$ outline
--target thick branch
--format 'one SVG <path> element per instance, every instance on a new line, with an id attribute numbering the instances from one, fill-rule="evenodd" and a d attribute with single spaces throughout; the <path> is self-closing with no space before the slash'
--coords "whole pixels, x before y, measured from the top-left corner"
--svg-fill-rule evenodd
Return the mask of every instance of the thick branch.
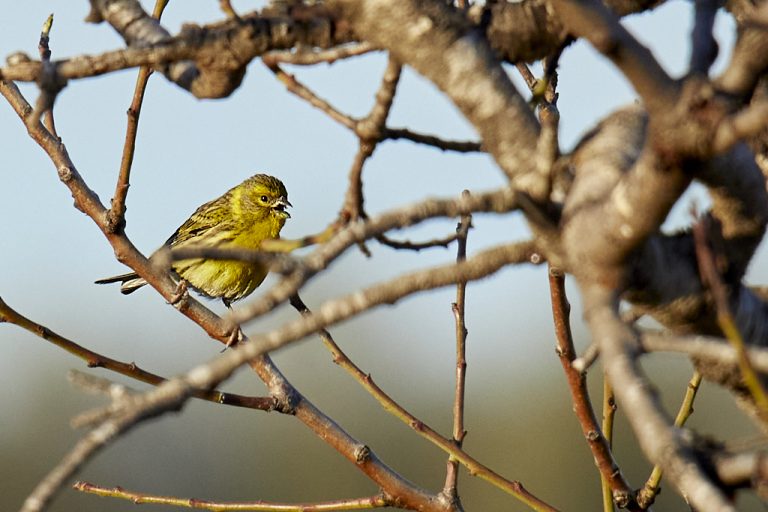
<path id="1" fill-rule="evenodd" d="M 510 179 L 520 182 L 531 170 L 539 128 L 533 112 L 516 90 L 491 49 L 461 14 L 443 3 L 411 0 L 394 3 L 384 0 L 361 2 L 350 0 L 334 0 L 328 4 L 340 8 L 343 16 L 350 21 L 356 33 L 378 46 L 388 49 L 399 62 L 407 63 L 444 91 L 478 131 L 483 141 L 483 148 L 493 155 L 498 164 Z"/>

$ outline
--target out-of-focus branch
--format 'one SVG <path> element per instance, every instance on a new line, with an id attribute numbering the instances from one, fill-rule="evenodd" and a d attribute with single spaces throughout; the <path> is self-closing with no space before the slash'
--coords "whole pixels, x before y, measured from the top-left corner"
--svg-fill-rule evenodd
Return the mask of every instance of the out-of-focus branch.
<path id="1" fill-rule="evenodd" d="M 53 73 L 52 71 L 53 67 L 50 60 L 51 56 L 50 43 L 50 33 L 53 23 L 54 17 L 51 13 L 44 23 L 41 32 L 38 47 L 42 69 L 42 76 L 40 82 L 46 85 L 41 88 L 40 94 L 36 102 L 36 106 L 35 111 L 31 119 L 31 123 L 36 124 L 45 116 L 44 121 L 47 130 L 55 137 L 57 136 L 53 112 L 53 108 L 56 96 L 64 84 L 52 78 Z"/>
<path id="2" fill-rule="evenodd" d="M 380 50 L 369 43 L 365 42 L 341 46 L 325 50 L 313 50 L 299 49 L 295 51 L 287 50 L 277 50 L 266 53 L 263 57 L 263 60 L 278 64 L 307 65 L 314 65 L 320 63 L 332 64 L 339 60 L 361 55 Z"/>
<path id="3" fill-rule="evenodd" d="M 703 362 L 708 365 L 720 365 L 734 367 L 738 366 L 738 355 L 735 349 L 722 338 L 702 336 L 681 336 L 659 333 L 644 333 L 640 339 L 642 349 L 647 352 L 675 352 L 685 354 Z M 768 348 L 746 348 L 749 359 L 756 370 L 768 374 Z"/>
<path id="4" fill-rule="evenodd" d="M 351 23 L 356 34 L 378 46 L 388 49 L 398 61 L 411 66 L 445 92 L 477 130 L 483 142 L 483 148 L 491 154 L 510 180 L 518 180 L 529 171 L 539 132 L 538 123 L 524 99 L 519 95 L 490 47 L 477 34 L 462 12 L 440 2 L 422 2 L 411 0 L 395 3 L 384 0 L 373 0 L 363 3 L 351 0 L 334 0 L 326 3 L 331 7 L 339 9 L 341 15 Z"/>
<path id="5" fill-rule="evenodd" d="M 432 495 L 407 481 L 381 461 L 372 451 L 352 437 L 299 393 L 282 375 L 267 356 L 257 347 L 246 344 L 240 350 L 232 351 L 224 357 L 240 356 L 246 347 L 255 352 L 223 371 L 207 365 L 192 370 L 188 375 L 191 380 L 173 379 L 161 384 L 141 401 L 134 403 L 124 412 L 117 411 L 115 417 L 97 427 L 82 439 L 49 475 L 44 479 L 27 499 L 23 512 L 37 512 L 46 504 L 68 479 L 91 457 L 112 439 L 146 417 L 161 413 L 178 406 L 196 389 L 210 389 L 227 377 L 238 366 L 247 362 L 265 383 L 277 402 L 276 408 L 284 412 L 290 412 L 381 487 L 399 498 L 402 505 L 444 512 L 450 510 L 450 506 L 435 502 Z M 94 192 L 88 188 L 69 157 L 62 143 L 52 137 L 39 123 L 32 125 L 26 121 L 33 111 L 13 83 L 0 80 L 0 91 L 27 126 L 30 135 L 48 155 L 56 167 L 60 178 L 72 193 L 76 207 L 92 218 L 111 244 L 119 261 L 126 263 L 169 301 L 174 298 L 177 287 L 166 273 L 155 269 L 152 263 L 142 256 L 124 235 L 109 231 L 106 210 Z M 230 340 L 232 324 L 216 315 L 189 295 L 175 305 L 180 312 L 202 327 L 211 337 L 226 345 Z M 134 410 L 137 403 L 146 409 L 140 411 Z"/>
<path id="6" fill-rule="evenodd" d="M 239 324 L 268 312 L 277 304 L 283 303 L 305 283 L 351 246 L 388 231 L 413 225 L 430 218 L 441 217 L 454 217 L 473 212 L 491 212 L 502 213 L 514 210 L 517 206 L 518 195 L 508 188 L 451 199 L 429 199 L 404 207 L 388 211 L 363 221 L 351 222 L 343 228 L 330 240 L 302 259 L 302 263 L 297 270 L 282 280 L 274 287 L 255 300 L 239 308 L 231 316 L 233 323 Z M 543 261 L 539 251 L 533 250 L 531 245 L 533 263 L 539 263 Z"/>
<path id="7" fill-rule="evenodd" d="M 220 502 L 193 498 L 182 498 L 156 495 L 126 490 L 120 487 L 108 488 L 95 485 L 87 482 L 79 481 L 72 486 L 75 490 L 99 496 L 129 500 L 136 504 L 156 504 L 215 511 L 215 512 L 234 511 L 297 512 L 313 512 L 363 510 L 392 506 L 392 501 L 382 494 L 361 498 L 342 499 L 324 502 L 306 503 L 280 503 L 261 501 Z"/>
<path id="8" fill-rule="evenodd" d="M 583 293 L 585 315 L 594 337 L 600 345 L 601 359 L 620 404 L 633 428 L 642 449 L 651 462 L 660 466 L 669 480 L 694 508 L 702 510 L 717 510 L 721 512 L 735 512 L 735 508 L 719 487 L 710 478 L 687 440 L 674 425 L 653 393 L 636 360 L 640 347 L 636 336 L 632 330 L 620 320 L 618 313 L 618 298 L 615 291 L 596 285 L 579 282 Z"/>
<path id="9" fill-rule="evenodd" d="M 362 371 L 346 354 L 337 344 L 326 328 L 316 330 L 333 356 L 333 361 L 344 369 L 369 393 L 379 402 L 386 411 L 405 423 L 417 433 L 444 451 L 455 461 L 466 467 L 471 474 L 489 482 L 495 486 L 512 495 L 535 510 L 546 511 L 554 511 L 555 509 L 527 491 L 519 481 L 512 481 L 508 480 L 481 463 L 464 451 L 456 440 L 444 437 L 428 425 L 417 418 L 392 398 L 377 385 L 371 375 Z M 291 299 L 291 305 L 307 319 L 313 314 L 298 295 L 294 295 Z M 456 495 L 447 494 L 444 489 L 442 496 L 445 502 L 462 510 Z"/>
<path id="10" fill-rule="evenodd" d="M 483 251 L 464 262 L 407 274 L 388 282 L 373 286 L 337 300 L 326 301 L 317 311 L 285 325 L 278 329 L 238 345 L 236 350 L 231 350 L 206 364 L 194 368 L 178 379 L 171 380 L 146 393 L 147 414 L 160 413 L 160 406 L 169 407 L 179 404 L 193 389 L 207 389 L 230 377 L 237 368 L 250 362 L 272 393 L 283 395 L 283 409 L 294 414 L 349 459 L 381 486 L 399 497 L 407 506 L 444 510 L 425 492 L 415 487 L 381 463 L 369 448 L 357 442 L 316 408 L 287 383 L 265 354 L 270 351 L 303 338 L 326 327 L 382 304 L 393 304 L 402 298 L 419 291 L 482 278 L 510 264 L 529 261 L 533 250 L 531 243 L 509 245 Z M 158 403 L 167 393 L 173 393 L 173 399 L 167 398 L 168 402 Z M 143 412 L 130 410 L 130 416 L 140 418 Z M 69 477 L 70 471 L 61 478 Z M 514 488 L 520 484 L 512 482 Z M 449 503 L 445 508 L 452 509 Z"/>
<path id="11" fill-rule="evenodd" d="M 712 224 L 705 218 L 698 221 L 693 228 L 698 263 L 703 282 L 707 285 L 713 297 L 717 314 L 717 320 L 720 328 L 737 353 L 740 372 L 745 384 L 756 404 L 761 417 L 768 424 L 768 397 L 754 369 L 746 351 L 744 341 L 730 309 L 728 298 L 728 291 L 719 274 L 715 259 L 715 255 L 708 239 L 708 231 L 711 231 Z"/>
<path id="12" fill-rule="evenodd" d="M 7 80 L 36 81 L 45 74 L 53 79 L 52 84 L 65 84 L 66 80 L 96 76 L 109 72 L 146 65 L 158 69 L 171 81 L 200 98 L 218 98 L 228 96 L 240 85 L 248 62 L 270 50 L 289 49 L 301 44 L 321 48 L 327 48 L 350 41 L 351 35 L 334 23 L 330 12 L 321 6 L 315 8 L 316 18 L 262 17 L 255 13 L 203 27 L 188 25 L 178 36 L 172 36 L 134 0 L 91 0 L 90 21 L 107 21 L 126 41 L 130 48 L 89 56 L 81 56 L 53 63 L 52 73 L 45 73 L 41 62 L 21 58 L 17 64 L 0 69 L 0 77 Z"/>
<path id="13" fill-rule="evenodd" d="M 589 138 L 576 148 L 573 155 L 575 178 L 565 205 L 563 216 L 563 240 L 573 267 L 566 270 L 573 271 L 577 265 L 581 273 L 591 272 L 593 280 L 598 277 L 617 286 L 625 280 L 624 265 L 627 259 L 651 234 L 655 233 L 671 208 L 689 184 L 691 178 L 679 169 L 669 169 L 660 162 L 654 150 L 646 143 L 647 119 L 641 107 L 633 106 L 618 111 L 603 121 Z"/>
<path id="14" fill-rule="evenodd" d="M 758 450 L 739 453 L 724 453 L 716 455 L 712 462 L 719 479 L 723 484 L 735 489 L 740 488 L 753 488 L 764 501 L 768 498 L 768 453 L 764 450 Z"/>
<path id="15" fill-rule="evenodd" d="M 694 74 L 707 75 L 718 54 L 718 46 L 713 34 L 713 30 L 716 14 L 720 4 L 715 0 L 696 0 L 695 7 L 694 27 L 691 36 L 691 53 L 689 67 L 689 73 Z"/>
<path id="16" fill-rule="evenodd" d="M 96 454 L 109 444 L 113 439 L 136 426 L 143 420 L 161 414 L 181 404 L 193 390 L 185 381 L 174 379 L 165 382 L 148 393 L 126 396 L 122 407 L 116 407 L 110 417 L 84 435 L 62 459 L 37 485 L 21 507 L 20 512 L 41 512 L 62 488 L 68 479 Z"/>
<path id="17" fill-rule="evenodd" d="M 93 368 L 101 367 L 149 384 L 158 385 L 167 379 L 142 369 L 134 363 L 126 363 L 112 359 L 82 346 L 25 317 L 14 310 L 0 297 L 0 322 L 8 322 L 16 325 L 48 341 L 85 361 L 88 367 Z M 275 403 L 273 397 L 253 397 L 223 392 L 216 390 L 207 391 L 203 390 L 196 390 L 192 396 L 216 403 L 269 411 L 274 409 Z"/>
<path id="18" fill-rule="evenodd" d="M 755 9 L 754 5 L 745 2 L 744 5 L 749 7 L 745 13 L 740 7 L 736 19 L 740 21 L 741 26 L 732 56 L 724 72 L 714 82 L 717 89 L 734 96 L 746 103 L 751 96 L 759 80 L 768 68 L 768 37 L 764 27 L 759 23 L 750 23 L 754 16 L 759 15 L 761 10 L 765 13 L 764 6 Z"/>
<path id="19" fill-rule="evenodd" d="M 538 61 L 548 56 L 569 42 L 569 34 L 564 26 L 566 21 L 561 14 L 553 8 L 550 2 L 543 0 L 525 0 L 520 2 L 480 2 L 469 8 L 468 15 L 472 21 L 483 28 L 486 36 L 500 56 L 511 63 Z M 663 0 L 606 0 L 606 5 L 614 12 L 622 16 L 633 13 L 649 10 L 663 3 Z"/>
<path id="20" fill-rule="evenodd" d="M 601 53 L 611 60 L 614 64 L 632 84 L 651 113 L 668 111 L 674 107 L 679 93 L 678 85 L 664 70 L 649 50 L 637 41 L 621 24 L 617 15 L 598 0 L 591 0 L 576 2 L 572 0 L 553 0 L 552 4 L 568 30 L 572 35 L 585 38 Z"/>

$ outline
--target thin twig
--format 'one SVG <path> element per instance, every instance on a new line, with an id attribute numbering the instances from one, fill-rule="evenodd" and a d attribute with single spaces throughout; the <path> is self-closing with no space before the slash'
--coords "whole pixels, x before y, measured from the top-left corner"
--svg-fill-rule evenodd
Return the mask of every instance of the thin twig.
<path id="1" fill-rule="evenodd" d="M 362 371 L 344 352 L 336 343 L 327 329 L 321 327 L 314 330 L 320 335 L 322 340 L 333 356 L 333 361 L 344 369 L 369 393 L 380 403 L 385 410 L 406 424 L 417 433 L 447 453 L 451 457 L 466 467 L 471 474 L 485 480 L 515 497 L 535 510 L 550 511 L 557 510 L 528 492 L 519 481 L 510 481 L 485 466 L 465 452 L 452 440 L 445 437 L 417 418 L 393 399 L 376 384 L 371 375 Z M 315 316 L 297 294 L 291 298 L 291 305 L 300 312 L 305 319 L 309 319 Z"/>
<path id="2" fill-rule="evenodd" d="M 746 386 L 755 402 L 763 422 L 768 422 L 768 397 L 756 373 L 747 353 L 743 339 L 730 310 L 727 297 L 728 292 L 719 274 L 713 250 L 709 244 L 707 234 L 712 226 L 708 217 L 704 217 L 695 224 L 693 228 L 696 255 L 703 282 L 709 287 L 714 299 L 718 324 L 725 336 L 737 352 L 740 370 Z"/>
<path id="3" fill-rule="evenodd" d="M 558 269 L 550 267 L 549 272 L 550 293 L 557 344 L 557 353 L 566 376 L 573 404 L 574 411 L 593 455 L 597 469 L 610 486 L 613 500 L 618 506 L 632 510 L 639 510 L 635 502 L 632 489 L 625 479 L 613 456 L 609 443 L 602 432 L 591 404 L 586 383 L 586 375 L 575 370 L 572 365 L 576 356 L 574 348 L 569 320 L 570 308 L 565 292 L 565 275 Z"/>
<path id="4" fill-rule="evenodd" d="M 402 128 L 392 128 L 386 127 L 383 132 L 383 138 L 394 140 L 402 139 L 425 145 L 431 146 L 444 151 L 452 151 L 461 153 L 484 152 L 481 142 L 467 141 L 458 141 L 446 140 L 436 136 L 414 132 L 408 129 Z"/>
<path id="5" fill-rule="evenodd" d="M 324 112 L 336 122 L 355 132 L 358 121 L 351 116 L 344 114 L 333 106 L 327 101 L 321 98 L 296 79 L 294 75 L 287 73 L 278 65 L 278 61 L 268 59 L 264 56 L 263 63 L 273 72 L 280 82 L 284 84 L 288 91 L 303 99 L 316 108 Z M 481 143 L 466 141 L 453 141 L 445 140 L 435 136 L 417 133 L 404 128 L 389 128 L 382 125 L 381 132 L 381 140 L 390 139 L 394 140 L 403 139 L 441 149 L 465 153 L 482 151 Z"/>
<path id="6" fill-rule="evenodd" d="M 413 242 L 409 240 L 396 240 L 386 235 L 380 235 L 376 236 L 376 240 L 380 243 L 393 249 L 419 251 L 426 249 L 439 247 L 446 248 L 452 243 L 458 239 L 458 235 L 454 233 L 444 237 L 420 242 Z"/>
<path id="7" fill-rule="evenodd" d="M 603 394 L 602 417 L 602 431 L 608 445 L 612 450 L 613 429 L 615 414 L 617 408 L 612 388 L 607 376 L 604 372 L 603 377 Z M 601 472 L 601 485 L 603 500 L 603 508 L 604 512 L 614 512 L 615 508 L 614 506 L 613 493 L 608 479 Z"/>
<path id="8" fill-rule="evenodd" d="M 141 66 L 138 72 L 132 101 L 126 113 L 127 117 L 126 131 L 120 167 L 113 197 L 108 215 L 109 226 L 114 232 L 124 228 L 124 218 L 126 207 L 125 203 L 130 183 L 130 175 L 135 152 L 136 139 L 143 100 L 149 78 L 154 70 L 149 66 Z M 169 0 L 156 0 L 153 13 L 155 19 L 159 20 Z"/>
<path id="9" fill-rule="evenodd" d="M 403 506 L 445 512 L 451 509 L 450 504 L 436 503 L 435 496 L 406 480 L 379 459 L 374 452 L 348 434 L 303 396 L 286 380 L 259 345 L 251 347 L 244 344 L 240 349 L 231 351 L 208 365 L 202 365 L 187 373 L 187 379 L 172 379 L 143 394 L 148 399 L 135 405 L 141 411 L 127 411 L 137 419 L 120 417 L 98 427 L 77 444 L 33 491 L 25 503 L 24 512 L 35 512 L 43 509 L 72 475 L 107 443 L 142 419 L 180 406 L 194 389 L 211 389 L 228 376 L 236 367 L 248 363 L 266 384 L 270 392 L 277 400 L 277 409 L 292 414 L 354 465 L 387 493 L 396 496 Z M 158 272 L 150 261 L 141 255 L 124 234 L 111 233 L 107 228 L 106 210 L 96 194 L 87 186 L 60 141 L 54 138 L 38 123 L 29 123 L 32 109 L 13 82 L 0 79 L 0 91 L 27 127 L 29 135 L 48 155 L 58 172 L 58 176 L 71 192 L 77 208 L 87 214 L 101 230 L 121 260 L 149 282 L 167 300 L 171 301 L 178 288 L 166 272 Z M 225 344 L 229 342 L 233 323 L 216 315 L 192 297 L 187 297 L 176 306 L 179 311 L 200 326 L 214 339 Z"/>
<path id="10" fill-rule="evenodd" d="M 531 71 L 527 64 L 524 62 L 519 62 L 514 65 L 530 90 L 533 92 L 536 88 L 538 81 Z"/>
<path id="11" fill-rule="evenodd" d="M 353 159 L 348 175 L 348 184 L 343 206 L 339 216 L 351 220 L 366 219 L 367 215 L 364 208 L 364 198 L 362 176 L 364 165 L 368 158 L 372 155 L 375 148 L 375 142 L 367 141 L 361 139 L 358 144 L 358 148 Z"/>
<path id="12" fill-rule="evenodd" d="M 308 281 L 350 247 L 389 230 L 413 225 L 429 218 L 440 217 L 455 217 L 469 212 L 486 211 L 504 212 L 516 209 L 518 195 L 511 189 L 506 187 L 498 191 L 474 194 L 470 196 L 450 199 L 428 199 L 409 206 L 385 212 L 361 222 L 351 222 L 338 232 L 336 236 L 304 258 L 296 271 L 285 277 L 267 292 L 255 300 L 241 307 L 230 316 L 233 324 L 239 324 L 262 315 L 286 301 Z M 542 254 L 531 246 L 531 263 L 538 264 L 543 261 Z"/>
<path id="13" fill-rule="evenodd" d="M 324 63 L 331 64 L 337 61 L 380 50 L 368 42 L 361 42 L 324 50 L 277 50 L 266 53 L 262 58 L 271 63 L 279 63 L 297 65 L 314 65 L 320 63 Z"/>
<path id="14" fill-rule="evenodd" d="M 693 404 L 702 379 L 702 375 L 698 371 L 694 371 L 692 376 L 688 383 L 685 395 L 677 414 L 674 424 L 678 428 L 682 427 L 693 412 Z M 638 502 L 644 509 L 650 507 L 659 491 L 663 471 L 659 465 L 655 465 L 649 478 L 639 492 L 637 498 Z"/>
<path id="15" fill-rule="evenodd" d="M 219 0 L 219 6 L 222 11 L 228 18 L 238 20 L 242 19 L 237 13 L 232 6 L 230 0 Z"/>
<path id="16" fill-rule="evenodd" d="M 53 96 L 45 89 L 41 89 L 41 93 L 38 99 L 38 108 L 35 114 L 38 120 L 45 114 L 44 122 L 46 129 L 55 137 L 57 137 L 53 112 L 53 106 L 55 94 Z M 41 32 L 38 47 L 40 57 L 43 69 L 50 70 L 51 66 L 50 58 L 52 54 L 50 48 L 50 33 L 53 23 L 54 15 L 50 14 L 44 23 Z"/>
<path id="17" fill-rule="evenodd" d="M 98 486 L 89 482 L 78 481 L 72 486 L 75 490 L 101 496 L 129 500 L 136 504 L 155 504 L 215 511 L 215 512 L 232 511 L 300 512 L 322 512 L 329 511 L 366 510 L 381 507 L 387 507 L 391 505 L 391 501 L 381 494 L 362 498 L 353 498 L 311 503 L 297 503 L 293 504 L 262 501 L 258 500 L 233 502 L 234 501 L 221 502 L 191 498 L 183 498 L 157 495 L 133 491 L 129 491 L 119 487 L 109 488 Z"/>
<path id="18" fill-rule="evenodd" d="M 756 135 L 766 128 L 766 118 L 768 118 L 768 101 L 756 101 L 722 120 L 718 126 L 712 144 L 714 153 L 723 153 L 740 141 Z"/>
<path id="19" fill-rule="evenodd" d="M 61 348 L 85 361 L 88 367 L 93 368 L 101 367 L 106 369 L 142 382 L 157 386 L 168 379 L 142 369 L 133 362 L 127 363 L 115 360 L 86 348 L 25 317 L 10 307 L 4 300 L 0 297 L 0 322 L 8 322 L 18 326 Z M 216 403 L 235 406 L 269 411 L 274 409 L 274 399 L 270 397 L 254 397 L 222 392 L 217 390 L 205 391 L 199 390 L 192 393 L 195 397 Z"/>
<path id="20" fill-rule="evenodd" d="M 393 103 L 394 98 L 401 74 L 402 66 L 390 55 L 378 89 L 375 96 L 375 101 L 368 115 L 364 118 L 356 122 L 354 130 L 359 140 L 358 148 L 349 172 L 348 186 L 340 216 L 355 220 L 367 218 L 364 208 L 364 200 L 362 174 L 365 163 L 372 155 L 383 136 L 382 134 Z"/>
<path id="21" fill-rule="evenodd" d="M 75 472 L 119 435 L 138 425 L 143 420 L 161 414 L 179 404 L 192 392 L 192 388 L 185 382 L 178 378 L 167 382 L 149 392 L 130 397 L 131 404 L 83 436 L 52 470 L 37 484 L 22 506 L 20 512 L 39 512 L 45 509 L 48 504 L 62 488 L 65 483 Z"/>
<path id="22" fill-rule="evenodd" d="M 466 340 L 468 332 L 466 328 L 465 313 L 466 287 L 466 281 L 459 281 L 456 287 L 456 300 L 452 305 L 455 323 L 456 353 L 456 376 L 453 409 L 453 443 L 460 448 L 467 433 L 464 426 L 464 414 L 466 379 Z M 452 457 L 448 457 L 446 475 L 443 493 L 449 500 L 454 501 L 458 500 L 457 484 L 458 478 L 458 461 Z M 463 215 L 456 229 L 456 237 L 458 244 L 456 262 L 466 261 L 467 237 L 472 224 L 471 214 Z M 464 194 L 470 194 L 465 189 Z"/>
<path id="23" fill-rule="evenodd" d="M 585 280 L 580 283 L 584 300 L 585 317 L 595 338 L 600 344 L 601 359 L 619 403 L 623 408 L 642 449 L 650 461 L 661 465 L 670 484 L 687 499 L 693 508 L 700 510 L 735 511 L 735 507 L 723 490 L 713 478 L 696 452 L 691 439 L 681 434 L 667 415 L 652 387 L 641 370 L 637 359 L 641 354 L 637 332 L 620 320 L 618 299 L 619 291 L 602 283 L 595 283 Z"/>
<path id="24" fill-rule="evenodd" d="M 303 99 L 316 108 L 326 113 L 332 119 L 342 125 L 354 131 L 357 121 L 352 117 L 342 113 L 328 102 L 317 95 L 295 78 L 295 76 L 286 72 L 275 62 L 271 62 L 266 59 L 262 61 L 272 73 L 273 72 L 279 81 L 284 84 L 288 91 Z"/>
<path id="25" fill-rule="evenodd" d="M 572 366 L 577 372 L 583 373 L 587 371 L 595 362 L 599 356 L 599 347 L 597 343 L 592 342 L 587 347 L 582 355 L 573 360 Z"/>

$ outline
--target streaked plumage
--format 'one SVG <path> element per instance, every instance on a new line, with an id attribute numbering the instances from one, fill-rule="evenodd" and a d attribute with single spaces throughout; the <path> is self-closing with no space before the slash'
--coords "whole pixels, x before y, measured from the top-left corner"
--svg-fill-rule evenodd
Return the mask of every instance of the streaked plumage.
<path id="1" fill-rule="evenodd" d="M 174 232 L 163 246 L 172 248 L 191 247 L 203 247 L 257 249 L 264 239 L 279 238 L 279 233 L 290 214 L 284 210 L 286 206 L 291 206 L 283 183 L 276 178 L 263 174 L 257 174 L 231 189 L 220 197 L 202 205 Z M 172 267 L 176 274 L 187 282 L 189 286 L 205 296 L 220 298 L 227 305 L 252 293 L 263 281 L 268 271 L 265 266 L 257 262 L 247 262 L 198 258 L 173 262 Z M 128 294 L 148 283 L 133 272 L 96 281 L 97 284 L 121 282 L 121 293 Z"/>

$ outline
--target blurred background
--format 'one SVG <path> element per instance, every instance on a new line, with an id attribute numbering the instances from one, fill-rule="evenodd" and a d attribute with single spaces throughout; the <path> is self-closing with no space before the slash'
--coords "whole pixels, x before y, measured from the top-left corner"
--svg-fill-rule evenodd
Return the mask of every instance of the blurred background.
<path id="1" fill-rule="evenodd" d="M 294 207 L 283 234 L 290 239 L 322 230 L 339 212 L 357 142 L 351 133 L 288 92 L 258 60 L 251 63 L 242 87 L 226 100 L 198 101 L 158 75 L 151 78 L 142 114 L 128 202 L 127 234 L 148 255 L 197 207 L 257 172 L 269 172 L 283 179 Z M 22 124 L 4 100 L 0 106 L 0 295 L 11 307 L 62 335 L 100 353 L 169 377 L 216 356 L 220 347 L 149 288 L 123 297 L 115 287 L 93 285 L 93 280 L 125 271 L 92 221 L 77 210 L 47 157 L 29 138 Z M 506 478 L 519 480 L 534 494 L 565 511 L 600 509 L 599 477 L 571 409 L 564 377 L 555 353 L 545 267 L 509 268 L 487 280 L 470 284 L 467 291 L 468 375 L 465 449 Z M 78 479 L 143 492 L 215 500 L 318 501 L 375 494 L 376 486 L 294 418 L 192 401 L 182 411 L 141 426 L 100 454 L 79 473 Z M 66 373 L 72 367 L 144 390 L 144 385 L 94 368 L 15 326 L 3 324 L 0 333 L 0 510 L 13 510 L 83 434 L 70 428 L 69 418 L 106 401 L 85 394 L 67 384 Z M 454 371 L 453 287 L 423 294 L 332 328 L 336 341 L 381 387 L 427 424 L 450 435 Z M 273 354 L 278 365 L 301 392 L 403 475 L 431 491 L 442 489 L 446 456 L 387 413 L 333 362 L 317 338 L 312 338 Z M 83 178 L 107 205 L 114 189 L 136 69 L 70 83 L 56 101 L 56 127 Z M 371 215 L 428 197 L 491 189 L 503 183 L 502 174 L 486 155 L 458 155 L 400 141 L 381 144 L 363 172 L 366 207 Z M 88 2 L 27 1 L 0 15 L 0 57 L 20 50 L 36 57 L 40 27 L 50 12 L 56 14 L 50 41 L 54 59 L 120 48 L 123 42 L 109 26 L 85 24 Z M 566 49 L 560 67 L 561 144 L 566 151 L 606 113 L 635 99 L 633 91 L 605 60 L 584 43 Z M 405 271 L 453 261 L 456 247 L 413 253 L 397 252 L 371 242 L 371 259 L 352 249 L 301 294 L 310 307 Z M 354 117 L 367 114 L 387 59 L 381 53 L 330 65 L 288 69 L 320 95 Z M 475 140 L 476 134 L 437 89 L 406 68 L 388 124 L 454 139 Z M 690 2 L 672 1 L 651 13 L 624 19 L 673 76 L 685 73 L 693 11 Z M 721 390 L 705 382 L 689 424 L 703 433 L 749 443 L 757 434 Z M 671 411 L 676 411 L 692 369 L 683 357 L 663 355 L 642 360 Z M 475 215 L 468 253 L 529 235 L 520 216 Z M 515 499 L 461 471 L 459 490 L 467 510 L 528 510 Z M 632 485 L 640 487 L 650 472 L 619 409 L 616 436 L 618 461 Z M 189 0 L 170 3 L 162 22 L 174 34 L 185 22 L 206 23 L 223 18 L 214 0 Z M 50 510 L 134 510 L 134 504 L 65 490 Z M 456 223 L 437 220 L 399 234 L 414 241 L 448 235 Z M 694 187 L 667 221 L 670 230 L 687 224 L 690 202 L 706 207 L 706 195 Z M 289 306 L 244 327 L 247 334 L 266 331 L 297 316 Z M 222 389 L 252 395 L 264 393 L 263 385 L 248 371 L 242 371 Z M 733 44 L 733 23 L 722 13 L 717 21 L 721 68 Z M 588 344 L 575 289 L 570 288 L 573 326 L 579 350 Z M 684 502 L 666 488 L 657 500 L 656 511 L 684 510 Z M 750 269 L 750 281 L 765 284 L 767 268 L 764 250 Z M 600 365 L 591 371 L 593 402 L 600 404 Z M 765 510 L 754 498 L 740 499 L 740 510 Z M 236 9 L 249 10 L 262 6 L 261 2 L 234 2 Z M 24 84 L 21 89 L 31 103 L 38 91 Z M 216 312 L 224 309 L 218 301 L 208 303 Z"/>

